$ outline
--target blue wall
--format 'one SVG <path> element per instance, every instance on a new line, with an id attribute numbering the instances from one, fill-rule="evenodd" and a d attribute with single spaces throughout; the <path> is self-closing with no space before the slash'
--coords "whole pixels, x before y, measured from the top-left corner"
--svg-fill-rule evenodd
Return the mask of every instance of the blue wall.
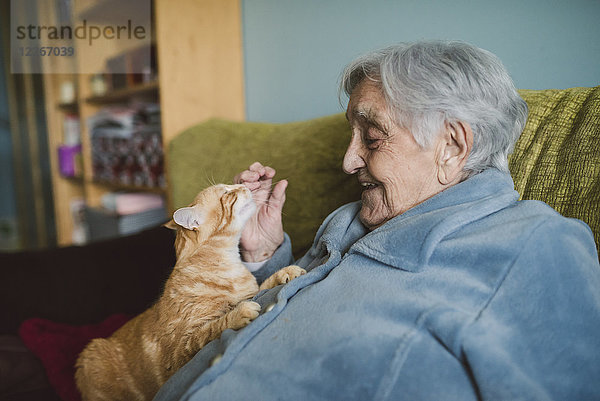
<path id="1" fill-rule="evenodd" d="M 518 87 L 531 89 L 562 88 L 577 86 L 595 86 L 600 84 L 600 0 L 400 0 L 243 0 L 243 20 L 247 119 L 251 121 L 285 122 L 316 117 L 342 111 L 337 96 L 337 85 L 341 69 L 358 54 L 401 41 L 424 39 L 455 39 L 467 41 L 495 53 L 503 60 Z"/>

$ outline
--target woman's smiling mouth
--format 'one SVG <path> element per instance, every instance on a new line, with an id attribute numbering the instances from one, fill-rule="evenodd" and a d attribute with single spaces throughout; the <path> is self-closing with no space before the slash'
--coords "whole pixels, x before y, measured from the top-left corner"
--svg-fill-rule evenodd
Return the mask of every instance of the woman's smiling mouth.
<path id="1" fill-rule="evenodd" d="M 378 186 L 377 184 L 369 182 L 360 182 L 361 188 L 362 186 L 363 191 L 368 191 L 377 188 Z"/>

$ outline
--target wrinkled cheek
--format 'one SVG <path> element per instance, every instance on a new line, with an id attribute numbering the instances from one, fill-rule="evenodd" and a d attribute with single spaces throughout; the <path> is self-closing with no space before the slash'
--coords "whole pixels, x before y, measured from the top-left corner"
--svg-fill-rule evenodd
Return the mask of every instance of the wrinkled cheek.
<path id="1" fill-rule="evenodd" d="M 362 200 L 362 208 L 360 213 L 361 219 L 369 221 L 373 223 L 377 223 L 386 216 L 386 207 L 383 195 L 379 189 L 369 193 L 363 193 Z"/>
<path id="2" fill-rule="evenodd" d="M 363 192 L 361 197 L 363 205 L 363 209 L 366 208 L 373 208 L 376 204 L 381 202 L 381 197 L 372 190 L 368 192 Z"/>
<path id="3" fill-rule="evenodd" d="M 360 221 L 366 226 L 369 227 L 373 225 L 374 224 L 373 219 L 373 211 L 371 207 L 367 202 L 366 204 L 363 200 L 363 204 L 359 214 Z"/>

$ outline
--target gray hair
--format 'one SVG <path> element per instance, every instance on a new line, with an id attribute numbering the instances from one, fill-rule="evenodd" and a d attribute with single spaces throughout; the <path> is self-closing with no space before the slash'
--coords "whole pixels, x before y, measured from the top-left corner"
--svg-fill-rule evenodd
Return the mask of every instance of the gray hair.
<path id="1" fill-rule="evenodd" d="M 508 156 L 511 152 L 524 127 L 528 112 L 527 105 L 517 92 L 511 78 L 500 60 L 492 53 L 463 42 L 429 41 L 425 42 L 403 43 L 363 55 L 348 65 L 343 72 L 340 89 L 349 97 L 358 84 L 366 78 L 378 83 L 381 87 L 388 106 L 396 124 L 410 131 L 419 145 L 428 148 L 446 123 L 461 121 L 469 124 L 473 132 L 473 148 L 465 166 L 465 171 L 469 177 L 491 166 L 508 173 Z"/>

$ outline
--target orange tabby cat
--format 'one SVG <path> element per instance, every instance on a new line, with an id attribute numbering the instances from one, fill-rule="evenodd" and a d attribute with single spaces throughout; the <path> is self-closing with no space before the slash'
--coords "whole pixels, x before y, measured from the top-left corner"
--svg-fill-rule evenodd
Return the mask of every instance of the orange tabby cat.
<path id="1" fill-rule="evenodd" d="M 107 339 L 93 339 L 77 359 L 75 379 L 84 400 L 150 400 L 169 377 L 192 358 L 199 349 L 212 340 L 218 338 L 225 329 L 241 329 L 260 314 L 260 305 L 248 300 L 260 290 L 254 277 L 241 262 L 238 247 L 242 227 L 255 210 L 250 191 L 242 185 L 221 185 L 210 187 L 199 193 L 190 207 L 177 210 L 167 226 L 178 230 L 175 242 L 177 262 L 165 286 L 163 294 L 153 306 L 127 323 Z M 306 272 L 297 266 L 288 266 L 269 277 L 261 286 L 261 290 L 285 283 Z"/>

